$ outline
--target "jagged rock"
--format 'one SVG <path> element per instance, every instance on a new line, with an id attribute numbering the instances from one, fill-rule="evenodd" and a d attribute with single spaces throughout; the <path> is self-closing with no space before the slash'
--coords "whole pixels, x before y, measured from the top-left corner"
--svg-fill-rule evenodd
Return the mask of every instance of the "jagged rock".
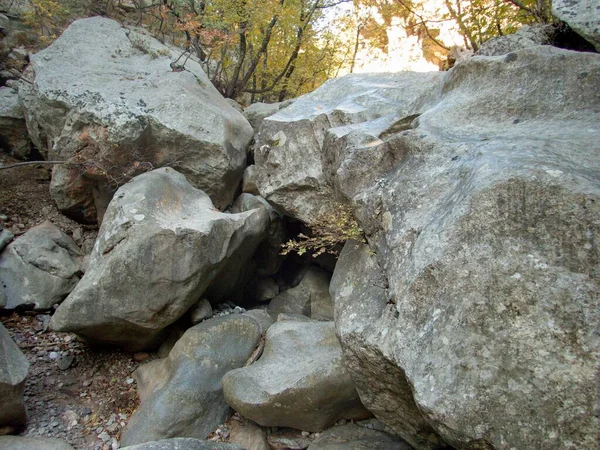
<path id="1" fill-rule="evenodd" d="M 222 381 L 226 402 L 243 416 L 263 426 L 289 427 L 310 431 L 320 431 L 342 418 L 355 419 L 368 417 L 370 413 L 363 408 L 351 380 L 344 367 L 340 345 L 336 337 L 333 322 L 277 322 L 268 329 L 262 357 L 252 365 L 226 373 Z"/>
<path id="2" fill-rule="evenodd" d="M 37 309 L 49 309 L 55 304 L 62 302 L 78 283 L 82 274 L 81 269 L 82 253 L 73 240 L 50 222 L 46 221 L 40 225 L 34 227 L 8 245 L 0 256 L 0 287 L 4 292 L 6 299 L 6 308 L 12 309 L 24 305 L 32 305 Z"/>
<path id="3" fill-rule="evenodd" d="M 229 408 L 223 397 L 221 386 L 221 379 L 225 373 L 244 365 L 255 348 L 261 335 L 260 325 L 253 319 L 243 315 L 232 315 L 224 317 L 210 319 L 189 329 L 175 345 L 166 359 L 153 362 L 137 369 L 135 373 L 140 392 L 141 404 L 128 423 L 121 438 L 124 446 L 174 437 L 189 437 L 205 439 L 219 424 L 224 423 L 228 415 Z"/>
<path id="4" fill-rule="evenodd" d="M 134 351 L 154 346 L 162 330 L 180 317 L 199 299 L 221 271 L 229 266 L 232 259 L 241 266 L 250 258 L 259 242 L 264 238 L 268 224 L 268 215 L 262 208 L 239 214 L 225 214 L 215 210 L 208 196 L 190 185 L 183 176 L 171 168 L 162 168 L 139 176 L 119 189 L 110 204 L 90 258 L 90 266 L 79 284 L 53 316 L 51 325 L 55 330 L 75 332 L 92 341 L 116 344 Z"/>
<path id="5" fill-rule="evenodd" d="M 348 368 L 366 407 L 416 448 L 430 448 L 433 430 L 456 448 L 596 448 L 599 419 L 594 413 L 598 400 L 597 382 L 600 353 L 595 332 L 600 316 L 597 300 L 600 283 L 598 247 L 593 238 L 600 232 L 600 96 L 600 55 L 539 46 L 496 57 L 475 57 L 455 67 L 444 76 L 439 102 L 416 118 L 411 128 L 397 133 L 379 132 L 379 143 L 363 144 L 374 138 L 367 125 L 350 127 L 325 149 L 337 157 L 324 156 L 333 184 L 344 190 L 344 180 L 354 180 L 360 172 L 370 173 L 366 161 L 360 158 L 362 148 L 397 161 L 385 172 L 376 163 L 377 183 L 353 183 L 342 192 L 351 197 L 360 223 L 368 236 L 373 250 L 347 246 L 338 262 L 331 285 L 337 327 Z"/>
<path id="6" fill-rule="evenodd" d="M 31 141 L 28 134 L 22 107 L 20 103 L 17 91 L 8 87 L 0 87 L 0 150 L 9 153 L 18 158 L 24 159 L 29 156 L 31 149 Z"/>
<path id="7" fill-rule="evenodd" d="M 594 45 L 597 51 L 600 51 L 600 2 L 597 0 L 552 0 L 552 13 L 561 20 L 567 23 L 572 29 L 589 42 Z"/>
<path id="8" fill-rule="evenodd" d="M 496 37 L 484 42 L 478 50 L 476 54 L 482 56 L 494 56 L 507 54 L 519 50 L 540 45 L 551 45 L 555 30 L 552 25 L 544 25 L 530 26 L 524 25 L 516 33 Z"/>
<path id="9" fill-rule="evenodd" d="M 384 432 L 375 430 L 352 424 L 332 427 L 325 431 L 309 445 L 308 450 L 379 450 L 383 449 L 390 450 L 413 450 L 410 446 L 400 438 L 388 434 Z"/>
<path id="10" fill-rule="evenodd" d="M 66 442 L 58 439 L 46 438 L 38 438 L 18 436 L 0 436 L 0 447 L 4 450 L 73 450 L 73 447 Z"/>
<path id="11" fill-rule="evenodd" d="M 313 440 L 313 437 L 305 435 L 307 433 L 296 430 L 283 428 L 284 429 L 277 429 L 270 433 L 267 438 L 270 449 L 275 450 L 306 450 Z"/>
<path id="12" fill-rule="evenodd" d="M 244 109 L 244 114 L 256 133 L 258 131 L 262 122 L 265 118 L 270 116 L 276 113 L 285 103 L 282 102 L 278 103 L 264 103 L 258 102 L 250 105 Z"/>
<path id="13" fill-rule="evenodd" d="M 442 73 L 412 73 L 404 72 L 397 74 L 362 75 L 356 74 L 327 81 L 319 90 L 299 98 L 291 105 L 264 120 L 256 137 L 255 151 L 256 182 L 262 196 L 279 210 L 306 223 L 311 223 L 319 214 L 336 208 L 335 197 L 325 181 L 322 166 L 322 148 L 326 130 L 346 125 L 388 116 L 401 118 L 422 112 L 436 95 L 435 88 L 441 77 Z"/>
<path id="14" fill-rule="evenodd" d="M 212 317 L 213 313 L 212 307 L 210 303 L 207 299 L 201 299 L 196 305 L 191 308 L 190 313 L 190 320 L 194 325 L 200 322 L 205 319 Z"/>
<path id="15" fill-rule="evenodd" d="M 29 363 L 26 357 L 12 340 L 8 332 L 0 322 L 0 427 L 6 427 L 14 429 L 24 425 L 26 421 L 27 416 L 24 403 L 24 387 L 25 381 L 29 368 Z"/>
<path id="16" fill-rule="evenodd" d="M 286 290 L 273 299 L 270 303 L 268 308 L 270 316 L 275 318 L 282 313 L 301 314 L 319 320 L 333 320 L 333 308 L 329 291 L 330 274 L 317 266 L 311 266 L 305 273 L 301 281 L 296 287 Z"/>
<path id="17" fill-rule="evenodd" d="M 88 164 L 81 166 L 54 166 L 50 192 L 61 210 L 72 217 L 90 222 L 101 216 L 116 187 L 133 176 L 153 168 L 169 165 L 184 174 L 192 184 L 208 194 L 218 209 L 229 205 L 242 176 L 246 159 L 246 148 L 253 136 L 252 128 L 241 113 L 232 108 L 213 86 L 196 61 L 189 59 L 183 71 L 173 71 L 169 65 L 181 52 L 163 44 L 141 31 L 129 30 L 109 19 L 96 17 L 74 21 L 52 45 L 32 56 L 29 75 L 34 83 L 24 83 L 19 93 L 25 107 L 28 129 L 36 147 L 46 149 L 50 158 Z"/>
<path id="18" fill-rule="evenodd" d="M 273 278 L 269 277 L 259 277 L 255 283 L 255 297 L 258 302 L 263 302 L 274 299 L 279 293 L 279 287 Z"/>
<path id="19" fill-rule="evenodd" d="M 173 438 L 124 447 L 120 447 L 124 450 L 244 450 L 241 446 L 237 445 L 190 438 Z"/>

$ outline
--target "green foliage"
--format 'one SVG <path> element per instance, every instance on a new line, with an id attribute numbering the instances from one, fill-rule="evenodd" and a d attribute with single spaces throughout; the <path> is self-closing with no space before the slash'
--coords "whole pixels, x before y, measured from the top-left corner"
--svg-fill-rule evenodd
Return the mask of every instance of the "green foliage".
<path id="1" fill-rule="evenodd" d="M 60 33 L 68 23 L 70 16 L 70 12 L 61 2 L 54 0 L 29 0 L 32 8 L 24 16 L 24 24 L 32 29 L 38 36 L 42 45 L 47 45 L 57 38 Z"/>
<path id="2" fill-rule="evenodd" d="M 300 232 L 296 239 L 292 239 L 282 245 L 283 249 L 281 254 L 286 255 L 291 252 L 295 252 L 302 255 L 308 252 L 312 252 L 312 256 L 316 257 L 325 253 L 338 254 L 336 246 L 348 240 L 365 241 L 364 235 L 363 231 L 355 219 L 349 206 L 345 205 L 333 212 L 330 212 L 319 215 L 310 226 L 312 232 L 310 237 Z"/>

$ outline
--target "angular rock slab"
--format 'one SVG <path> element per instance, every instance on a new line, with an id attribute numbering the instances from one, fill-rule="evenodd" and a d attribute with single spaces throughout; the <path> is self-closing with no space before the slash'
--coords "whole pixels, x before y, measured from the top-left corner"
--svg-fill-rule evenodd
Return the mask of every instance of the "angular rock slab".
<path id="1" fill-rule="evenodd" d="M 61 210 L 72 217 L 90 222 L 101 216 L 116 186 L 123 183 L 131 177 L 155 167 L 169 165 L 184 173 L 192 184 L 206 192 L 220 210 L 230 204 L 245 168 L 246 148 L 253 136 L 252 128 L 242 114 L 231 107 L 212 85 L 196 61 L 188 60 L 183 71 L 173 71 L 169 65 L 181 52 L 139 31 L 129 30 L 112 20 L 96 17 L 76 21 L 50 46 L 32 57 L 30 73 L 34 82 L 23 87 L 19 93 L 25 107 L 28 130 L 38 149 L 47 149 L 49 158 L 89 163 L 84 166 L 54 166 L 50 193 Z"/>
<path id="2" fill-rule="evenodd" d="M 336 208 L 335 197 L 326 181 L 322 164 L 322 150 L 326 130 L 367 121 L 387 116 L 400 118 L 419 113 L 436 97 L 435 89 L 442 75 L 438 73 L 403 73 L 394 74 L 360 75 L 356 74 L 328 81 L 316 91 L 301 97 L 291 105 L 264 120 L 256 137 L 255 152 L 255 181 L 262 196 L 282 212 L 309 224 L 320 214 Z"/>
<path id="3" fill-rule="evenodd" d="M 552 13 L 561 20 L 567 23 L 572 29 L 589 42 L 600 52 L 600 0 L 552 0 Z"/>
<path id="4" fill-rule="evenodd" d="M 77 287 L 57 310 L 52 318 L 51 327 L 59 331 L 73 331 L 92 341 L 119 345 L 134 351 L 154 345 L 162 330 L 180 317 L 199 299 L 210 284 L 232 258 L 239 262 L 249 259 L 266 232 L 269 217 L 264 210 L 255 210 L 239 214 L 225 214 L 215 210 L 208 196 L 190 185 L 183 175 L 170 168 L 162 168 L 139 176 L 119 189 L 109 207 L 90 258 L 89 269 Z"/>
<path id="5" fill-rule="evenodd" d="M 44 438 L 37 438 L 18 436 L 0 436 L 0 448 L 4 450 L 73 450 L 73 447 L 66 442 L 58 439 Z"/>
<path id="6" fill-rule="evenodd" d="M 166 359 L 152 362 L 139 368 L 135 373 L 138 383 L 142 403 L 127 424 L 122 437 L 122 442 L 124 446 L 174 437 L 188 437 L 204 439 L 220 424 L 226 420 L 230 409 L 224 399 L 220 379 L 229 371 L 243 366 L 257 345 L 261 335 L 260 327 L 254 319 L 241 315 L 233 315 L 225 317 L 210 319 L 187 330 L 174 346 Z"/>
<path id="7" fill-rule="evenodd" d="M 83 256 L 82 252 L 71 238 L 50 222 L 46 221 L 40 225 L 34 227 L 8 245 L 0 256 L 0 290 L 4 291 L 6 302 L 5 308 L 11 309 L 24 305 L 32 305 L 37 309 L 49 309 L 55 304 L 62 302 L 78 283 L 82 274 L 81 265 Z"/>
<path id="8" fill-rule="evenodd" d="M 390 450 L 413 450 L 408 444 L 396 436 L 393 436 L 381 431 L 367 428 L 353 424 L 335 426 L 325 431 L 311 443 L 307 450 L 379 450 L 383 449 Z"/>
<path id="9" fill-rule="evenodd" d="M 149 442 L 141 444 L 124 447 L 120 447 L 124 450 L 244 450 L 241 446 L 237 445 L 190 438 L 173 438 L 171 439 L 167 439 Z"/>
<path id="10" fill-rule="evenodd" d="M 502 57 L 473 57 L 445 74 L 439 103 L 421 114 L 411 129 L 388 137 L 386 144 L 398 162 L 373 186 L 358 186 L 352 196 L 362 226 L 370 237 L 373 257 L 365 249 L 347 250 L 338 263 L 331 286 L 337 327 L 348 366 L 366 407 L 417 448 L 430 448 L 421 424 L 427 424 L 456 448 L 596 448 L 600 423 L 597 415 L 600 350 L 596 332 L 600 317 L 597 298 L 600 290 L 599 251 L 594 239 L 600 232 L 600 98 L 600 55 L 539 46 L 515 52 Z M 347 159 L 336 176 L 350 176 L 343 168 L 358 160 Z M 345 156 L 356 155 L 358 148 L 345 147 Z"/>
<path id="11" fill-rule="evenodd" d="M 341 418 L 354 419 L 366 418 L 371 415 L 361 404 L 352 381 L 344 367 L 341 350 L 332 322 L 277 322 L 268 329 L 263 353 L 260 359 L 250 366 L 234 370 L 226 374 L 222 381 L 225 398 L 229 405 L 243 416 L 263 426 L 289 427 L 309 431 L 321 431 Z"/>
<path id="12" fill-rule="evenodd" d="M 29 363 L 26 357 L 12 340 L 8 332 L 0 322 L 0 427 L 17 428 L 25 424 L 27 416 L 24 403 L 24 385 L 29 367 Z"/>

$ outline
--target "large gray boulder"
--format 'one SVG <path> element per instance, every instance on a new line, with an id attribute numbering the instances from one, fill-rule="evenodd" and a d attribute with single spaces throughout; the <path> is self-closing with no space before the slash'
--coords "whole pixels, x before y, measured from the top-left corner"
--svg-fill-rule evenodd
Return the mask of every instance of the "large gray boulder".
<path id="1" fill-rule="evenodd" d="M 12 309 L 21 306 L 32 306 L 36 309 L 49 309 L 55 304 L 62 302 L 78 283 L 82 274 L 82 262 L 83 254 L 72 239 L 50 222 L 46 221 L 40 225 L 34 227 L 8 245 L 0 255 L 0 290 L 4 291 L 6 302 L 5 308 Z"/>
<path id="2" fill-rule="evenodd" d="M 268 215 L 264 210 L 258 209 L 239 214 L 224 214 L 215 209 L 207 195 L 191 186 L 182 175 L 171 168 L 162 168 L 140 175 L 117 191 L 109 207 L 90 258 L 89 269 L 78 285 L 52 317 L 51 326 L 57 331 L 73 331 L 92 341 L 120 345 L 131 350 L 136 350 L 154 345 L 165 327 L 173 323 L 201 298 L 204 292 L 233 259 L 237 265 L 248 260 L 267 231 Z"/>
<path id="3" fill-rule="evenodd" d="M 27 416 L 24 403 L 24 387 L 25 381 L 29 368 L 29 363 L 26 357 L 12 340 L 8 332 L 0 322 L 0 427 L 6 427 L 10 429 L 14 429 L 22 426 L 26 423 Z"/>
<path id="4" fill-rule="evenodd" d="M 66 442 L 58 439 L 26 437 L 20 436 L 0 436 L 0 448 L 4 450 L 73 450 L 73 447 Z"/>
<path id="5" fill-rule="evenodd" d="M 173 438 L 149 442 L 141 444 L 124 447 L 120 447 L 124 450 L 244 450 L 240 445 L 232 444 L 189 438 Z"/>
<path id="6" fill-rule="evenodd" d="M 264 350 L 260 359 L 250 366 L 234 370 L 226 374 L 222 381 L 225 398 L 228 404 L 243 416 L 263 426 L 291 427 L 307 431 L 321 431 L 341 419 L 361 419 L 371 415 L 361 404 L 352 381 L 345 369 L 340 345 L 335 335 L 333 322 L 295 322 L 287 321 L 273 324 L 267 331 Z"/>
<path id="7" fill-rule="evenodd" d="M 19 93 L 25 107 L 28 128 L 35 145 L 53 159 L 72 161 L 79 166 L 59 165 L 54 167 L 51 188 L 52 197 L 63 212 L 80 220 L 95 221 L 97 213 L 100 218 L 115 188 L 133 176 L 153 168 L 168 165 L 183 173 L 193 185 L 205 191 L 219 210 L 231 203 L 245 167 L 246 148 L 253 136 L 252 128 L 241 113 L 232 108 L 213 86 L 196 61 L 189 59 L 184 70 L 173 70 L 170 65 L 181 52 L 165 45 L 140 31 L 130 30 L 109 19 L 96 17 L 75 21 L 51 46 L 32 56 L 30 70 L 31 84 L 24 83 Z"/>
<path id="8" fill-rule="evenodd" d="M 178 341 L 165 359 L 152 362 L 139 368 L 135 373 L 140 392 L 141 405 L 133 415 L 127 425 L 122 436 L 122 442 L 124 446 L 174 437 L 188 437 L 204 439 L 220 424 L 227 419 L 229 408 L 224 399 L 220 379 L 229 371 L 243 366 L 257 345 L 261 335 L 260 325 L 253 319 L 243 315 L 231 315 L 224 317 L 211 319 L 189 329 Z"/>
<path id="9" fill-rule="evenodd" d="M 561 20 L 567 23 L 572 29 L 589 42 L 594 45 L 597 51 L 600 51 L 600 0 L 552 0 L 552 13 Z"/>
<path id="10" fill-rule="evenodd" d="M 8 87 L 0 87 L 0 152 L 9 153 L 18 158 L 24 159 L 28 157 L 30 153 L 32 144 L 28 134 L 22 106 L 19 100 L 18 92 Z"/>
<path id="11" fill-rule="evenodd" d="M 380 124 L 349 127 L 346 133 L 332 133 L 325 159 L 334 185 L 354 203 L 359 221 L 369 238 L 371 249 L 347 245 L 335 270 L 331 285 L 337 330 L 348 366 L 365 406 L 416 448 L 433 448 L 434 433 L 456 448 L 598 448 L 597 434 L 600 424 L 597 414 L 600 349 L 597 337 L 600 252 L 593 238 L 600 232 L 600 109 L 600 55 L 540 46 L 514 52 L 502 57 L 475 57 L 455 67 L 444 76 L 439 101 L 399 133 L 374 132 Z M 359 159 L 368 147 L 374 159 L 385 156 L 396 162 L 385 171 L 379 163 L 369 172 L 368 161 Z M 375 183 L 366 183 L 356 174 L 376 172 Z"/>
<path id="12" fill-rule="evenodd" d="M 326 130 L 336 127 L 373 120 L 380 117 L 403 117 L 423 112 L 426 106 L 435 96 L 435 87 L 442 75 L 438 73 L 417 73 L 367 75 L 357 74 L 327 81 L 319 90 L 299 98 L 290 106 L 263 120 L 260 130 L 256 137 L 255 152 L 255 181 L 262 196 L 281 211 L 306 223 L 310 223 L 322 213 L 335 209 L 335 199 L 323 173 L 322 160 L 323 154 L 322 149 Z"/>

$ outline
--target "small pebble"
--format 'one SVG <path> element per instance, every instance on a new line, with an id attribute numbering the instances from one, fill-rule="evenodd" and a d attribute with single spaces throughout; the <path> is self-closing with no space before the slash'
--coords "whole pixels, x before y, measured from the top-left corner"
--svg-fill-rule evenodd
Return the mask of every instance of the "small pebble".
<path id="1" fill-rule="evenodd" d="M 126 381 L 128 385 L 130 385 L 134 383 L 135 382 L 134 378 L 128 378 Z"/>
<path id="2" fill-rule="evenodd" d="M 109 435 L 106 431 L 104 431 L 100 433 L 98 437 L 104 442 L 106 443 L 107 442 L 111 439 Z"/>
<path id="3" fill-rule="evenodd" d="M 55 351 L 53 351 L 48 354 L 50 355 L 48 355 L 51 360 L 56 360 L 59 356 L 59 354 Z"/>

